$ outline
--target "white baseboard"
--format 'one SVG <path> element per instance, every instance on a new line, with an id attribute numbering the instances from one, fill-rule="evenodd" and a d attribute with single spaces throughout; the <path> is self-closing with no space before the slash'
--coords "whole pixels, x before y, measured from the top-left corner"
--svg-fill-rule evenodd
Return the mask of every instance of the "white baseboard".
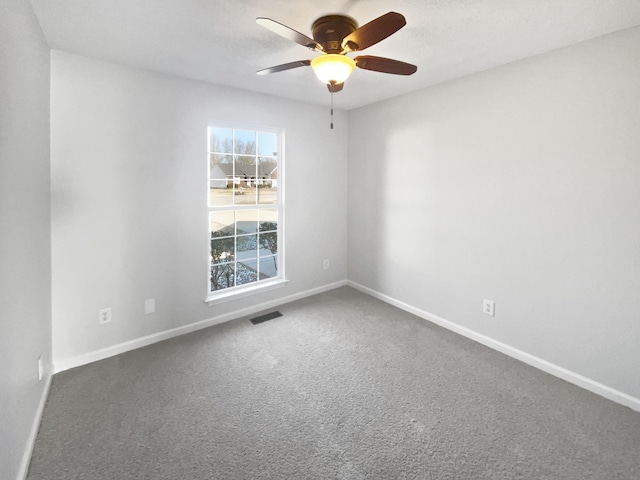
<path id="1" fill-rule="evenodd" d="M 53 360 L 53 372 L 56 373 L 104 359 L 165 340 L 219 324 L 277 306 L 347 285 L 347 281 L 343 280 L 281 298 L 262 303 L 183 326 L 149 335 L 66 359 Z"/>
<path id="2" fill-rule="evenodd" d="M 557 377 L 636 411 L 640 412 L 640 399 L 627 394 L 576 373 L 540 358 L 445 319 L 412 306 L 352 281 L 343 280 L 285 297 L 273 300 L 183 326 L 149 335 L 74 357 L 54 361 L 52 370 L 56 373 L 100 360 L 175 337 L 222 323 L 280 305 L 347 285 L 380 300 L 461 335 Z M 33 436 L 34 442 L 39 421 L 38 417 Z M 44 394 L 40 410 L 44 407 L 45 396 Z M 26 460 L 30 459 L 30 455 L 25 454 Z M 48 393 L 49 383 L 47 383 L 46 392 Z M 39 409 L 39 415 L 43 414 Z"/>
<path id="3" fill-rule="evenodd" d="M 45 382 L 34 418 L 21 461 L 20 467 L 18 473 L 17 480 L 22 480 L 26 479 L 32 455 L 40 425 L 51 384 L 52 374 L 49 374 L 44 378 Z"/>
<path id="4" fill-rule="evenodd" d="M 352 281 L 347 281 L 348 285 L 362 292 L 447 329 L 484 345 L 552 375 L 634 410 L 640 412 L 640 399 L 634 397 L 576 373 L 479 333 L 438 316 L 434 315 L 395 299 Z"/>

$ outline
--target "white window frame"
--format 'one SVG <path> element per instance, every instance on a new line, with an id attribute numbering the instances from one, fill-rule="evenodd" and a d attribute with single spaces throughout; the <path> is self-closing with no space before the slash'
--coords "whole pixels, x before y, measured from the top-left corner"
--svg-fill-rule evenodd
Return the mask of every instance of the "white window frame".
<path id="1" fill-rule="evenodd" d="M 212 121 L 207 124 L 207 157 L 206 161 L 207 169 L 207 180 L 206 197 L 207 213 L 206 217 L 207 229 L 207 283 L 207 296 L 205 302 L 210 305 L 234 300 L 255 294 L 283 287 L 288 281 L 285 274 L 285 244 L 284 240 L 285 224 L 284 192 L 285 188 L 285 134 L 284 129 L 247 124 Z M 278 167 L 277 188 L 277 204 L 259 204 L 212 206 L 209 201 L 211 180 L 210 175 L 210 137 L 209 128 L 223 128 L 248 131 L 271 133 L 276 135 L 278 148 L 276 158 Z M 215 211 L 242 210 L 254 210 L 277 209 L 278 213 L 277 239 L 278 243 L 278 276 L 265 280 L 260 280 L 243 285 L 230 287 L 215 291 L 211 291 L 211 241 L 210 214 Z"/>

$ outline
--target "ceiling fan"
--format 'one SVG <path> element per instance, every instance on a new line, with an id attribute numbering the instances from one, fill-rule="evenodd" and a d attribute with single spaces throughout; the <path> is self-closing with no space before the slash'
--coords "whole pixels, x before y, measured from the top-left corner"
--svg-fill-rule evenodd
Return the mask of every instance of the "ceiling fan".
<path id="1" fill-rule="evenodd" d="M 352 58 L 346 54 L 363 50 L 377 43 L 391 35 L 407 24 L 404 16 L 395 12 L 389 12 L 360 27 L 353 18 L 343 15 L 328 15 L 319 18 L 312 23 L 312 38 L 271 19 L 260 17 L 255 20 L 260 25 L 287 39 L 322 54 L 311 60 L 300 60 L 260 70 L 256 74 L 261 75 L 279 72 L 303 66 L 311 66 L 318 78 L 326 84 L 331 94 L 343 90 L 344 82 L 355 67 L 378 72 L 401 75 L 411 75 L 417 71 L 417 67 L 411 64 L 383 57 L 363 55 Z"/>

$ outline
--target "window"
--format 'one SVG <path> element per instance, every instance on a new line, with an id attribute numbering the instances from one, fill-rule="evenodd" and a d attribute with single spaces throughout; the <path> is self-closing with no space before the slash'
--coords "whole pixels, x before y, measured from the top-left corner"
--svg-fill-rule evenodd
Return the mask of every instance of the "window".
<path id="1" fill-rule="evenodd" d="M 212 126 L 208 128 L 209 151 L 209 199 L 210 255 L 209 300 L 271 284 L 283 279 L 282 238 L 282 164 L 281 133 L 275 130 L 230 128 L 221 126 Z"/>

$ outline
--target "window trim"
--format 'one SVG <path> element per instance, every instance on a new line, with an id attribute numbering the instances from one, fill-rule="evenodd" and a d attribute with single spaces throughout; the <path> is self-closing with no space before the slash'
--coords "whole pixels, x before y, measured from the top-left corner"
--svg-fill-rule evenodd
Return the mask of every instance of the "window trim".
<path id="1" fill-rule="evenodd" d="M 285 174 L 285 132 L 283 128 L 273 127 L 267 127 L 260 125 L 219 121 L 209 121 L 207 125 L 206 146 L 207 184 L 206 191 L 207 243 L 206 256 L 207 294 L 204 301 L 209 305 L 223 303 L 283 287 L 288 283 L 285 266 Z M 259 132 L 272 133 L 276 135 L 278 143 L 278 154 L 277 159 L 278 171 L 277 204 L 254 205 L 258 209 L 278 209 L 278 226 L 277 230 L 278 240 L 278 276 L 268 279 L 215 291 L 211 291 L 211 270 L 210 251 L 211 245 L 210 213 L 230 208 L 235 211 L 236 205 L 224 206 L 213 206 L 209 204 L 211 170 L 209 162 L 210 156 L 210 141 L 209 128 L 230 128 L 234 130 L 245 130 Z M 241 205 L 240 210 L 250 208 L 250 205 Z"/>
<path id="2" fill-rule="evenodd" d="M 205 301 L 208 305 L 212 305 L 224 303 L 254 295 L 255 294 L 266 292 L 284 287 L 290 280 L 283 278 L 275 278 L 277 279 L 264 280 L 260 282 L 255 282 L 238 287 L 234 287 L 234 291 L 221 290 L 215 295 L 210 295 Z M 235 290 L 235 288 L 238 288 L 242 290 Z"/>

